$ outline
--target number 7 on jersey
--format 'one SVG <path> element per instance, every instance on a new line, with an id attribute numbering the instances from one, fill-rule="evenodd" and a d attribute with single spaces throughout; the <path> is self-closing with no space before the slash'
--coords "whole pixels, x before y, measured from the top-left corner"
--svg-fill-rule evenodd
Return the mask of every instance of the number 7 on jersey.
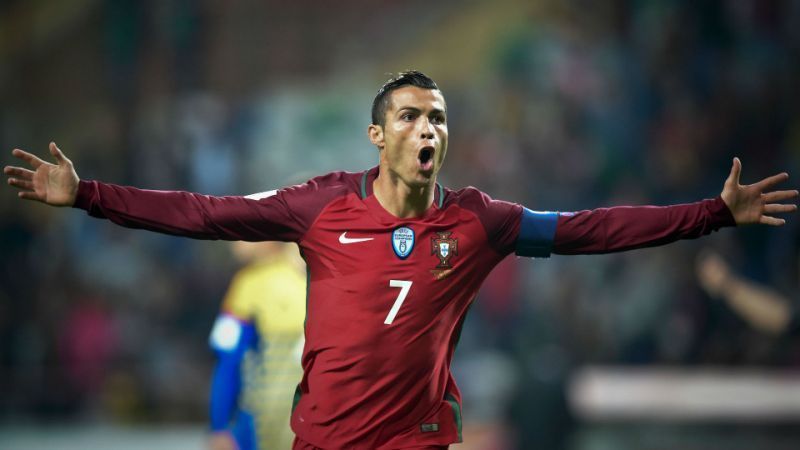
<path id="1" fill-rule="evenodd" d="M 398 312 L 410 289 L 413 282 L 412 281 L 396 280 L 390 280 L 390 287 L 397 287 L 401 288 L 401 289 L 397 297 L 384 322 L 384 324 L 388 325 L 392 323 Z"/>

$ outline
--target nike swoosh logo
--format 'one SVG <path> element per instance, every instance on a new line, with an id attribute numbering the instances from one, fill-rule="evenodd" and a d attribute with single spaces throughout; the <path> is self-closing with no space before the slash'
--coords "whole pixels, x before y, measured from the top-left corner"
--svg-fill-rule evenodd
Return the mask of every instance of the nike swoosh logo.
<path id="1" fill-rule="evenodd" d="M 373 240 L 375 238 L 349 238 L 345 236 L 347 232 L 343 232 L 339 237 L 339 242 L 342 244 L 350 244 L 364 242 Z"/>

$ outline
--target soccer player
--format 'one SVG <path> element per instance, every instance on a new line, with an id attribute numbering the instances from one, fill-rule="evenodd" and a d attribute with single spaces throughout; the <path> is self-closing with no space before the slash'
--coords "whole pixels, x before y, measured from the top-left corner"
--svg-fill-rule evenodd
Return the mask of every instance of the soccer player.
<path id="1" fill-rule="evenodd" d="M 307 183 L 244 197 L 215 197 L 183 192 L 150 191 L 79 179 L 67 157 L 51 142 L 56 166 L 17 148 L 12 153 L 33 168 L 5 167 L 21 198 L 83 209 L 94 217 L 105 218 L 124 226 L 204 239 L 292 241 L 298 243 L 308 266 L 309 282 L 302 379 L 295 393 L 291 425 L 296 435 L 293 449 L 442 449 L 461 440 L 461 399 L 449 367 L 467 310 L 489 271 L 508 254 L 544 257 L 555 254 L 604 253 L 664 244 L 680 239 L 700 237 L 722 227 L 758 223 L 778 226 L 785 221 L 772 215 L 796 210 L 796 205 L 780 203 L 797 196 L 797 190 L 767 192 L 789 176 L 785 172 L 750 185 L 739 185 L 741 162 L 736 158 L 720 196 L 694 203 L 661 207 L 617 207 L 567 213 L 535 212 L 520 205 L 494 199 L 472 187 L 454 191 L 436 183 L 448 148 L 447 110 L 444 96 L 432 79 L 418 72 L 405 72 L 391 79 L 380 89 L 373 102 L 369 139 L 378 148 L 379 166 L 357 173 L 336 172 L 311 179 Z"/>
<path id="2" fill-rule="evenodd" d="M 213 450 L 262 450 L 290 448 L 294 436 L 289 426 L 292 398 L 295 386 L 302 376 L 300 361 L 303 343 L 303 323 L 305 316 L 305 273 L 295 245 L 277 242 L 264 242 L 254 243 L 238 241 L 231 246 L 235 257 L 246 264 L 233 278 L 210 336 L 210 343 L 218 358 L 212 381 L 210 404 L 210 418 L 211 434 L 208 446 Z"/>

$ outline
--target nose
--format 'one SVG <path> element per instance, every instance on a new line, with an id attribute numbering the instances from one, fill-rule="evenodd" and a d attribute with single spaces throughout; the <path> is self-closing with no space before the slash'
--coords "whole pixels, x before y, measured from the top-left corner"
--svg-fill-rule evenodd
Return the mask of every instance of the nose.
<path id="1" fill-rule="evenodd" d="M 428 118 L 423 118 L 422 122 L 420 135 L 421 139 L 433 139 L 435 135 L 434 129 L 433 125 Z"/>

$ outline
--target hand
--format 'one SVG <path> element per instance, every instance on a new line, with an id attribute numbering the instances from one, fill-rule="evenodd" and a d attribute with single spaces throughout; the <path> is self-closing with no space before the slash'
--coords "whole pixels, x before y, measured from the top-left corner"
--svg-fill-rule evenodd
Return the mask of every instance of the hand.
<path id="1" fill-rule="evenodd" d="M 721 197 L 731 212 L 737 224 L 753 224 L 757 223 L 775 226 L 785 225 L 785 220 L 774 217 L 766 214 L 786 213 L 796 211 L 797 204 L 783 204 L 777 203 L 798 197 L 798 190 L 790 190 L 765 192 L 779 183 L 788 179 L 788 173 L 783 173 L 769 177 L 750 185 L 740 185 L 741 163 L 739 158 L 734 158 L 730 175 L 725 182 Z"/>
<path id="2" fill-rule="evenodd" d="M 23 199 L 34 200 L 55 206 L 73 206 L 77 195 L 79 179 L 71 161 L 67 159 L 55 143 L 51 142 L 49 146 L 50 153 L 56 158 L 57 165 L 46 162 L 32 154 L 19 149 L 13 149 L 12 155 L 28 163 L 33 170 L 26 169 L 21 167 L 5 166 L 4 173 L 9 176 L 7 183 L 20 189 L 18 196 Z"/>
<path id="3" fill-rule="evenodd" d="M 219 432 L 214 432 L 209 436 L 208 443 L 208 450 L 238 450 L 238 446 L 234 439 L 228 431 L 217 431 Z"/>
<path id="4" fill-rule="evenodd" d="M 726 261 L 716 252 L 709 250 L 705 250 L 698 255 L 696 266 L 696 274 L 701 285 L 711 296 L 720 297 L 731 274 L 730 268 Z"/>

